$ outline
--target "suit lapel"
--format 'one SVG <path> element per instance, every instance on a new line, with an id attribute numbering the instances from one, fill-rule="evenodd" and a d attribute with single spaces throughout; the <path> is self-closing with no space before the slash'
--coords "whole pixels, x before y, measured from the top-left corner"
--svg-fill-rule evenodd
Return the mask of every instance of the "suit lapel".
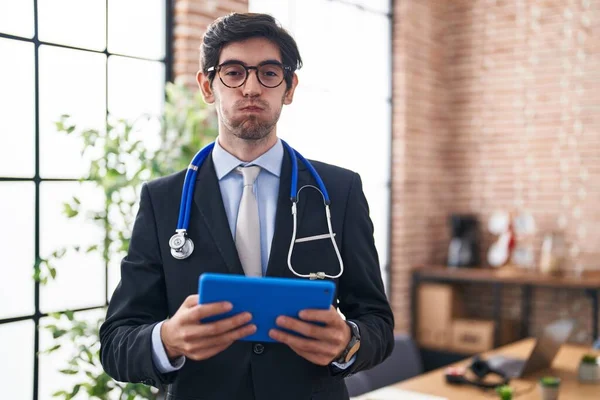
<path id="1" fill-rule="evenodd" d="M 217 247 L 223 258 L 230 272 L 236 274 L 244 274 L 244 273 L 230 229 L 223 203 L 220 189 L 211 155 L 209 155 L 198 172 L 197 180 L 194 191 L 194 201 L 198 209 L 199 213 L 208 227 L 207 231 L 211 234 Z"/>
<path id="2" fill-rule="evenodd" d="M 287 260 L 293 229 L 293 217 L 291 211 L 290 188 L 291 190 L 291 159 L 287 151 L 285 151 L 282 165 L 275 222 L 275 226 L 267 268 L 266 276 L 282 276 L 288 268 Z M 310 173 L 305 167 L 302 162 L 298 162 L 298 189 L 307 184 L 310 184 Z M 306 201 L 301 201 L 298 204 L 297 222 L 300 227 Z"/>
<path id="3" fill-rule="evenodd" d="M 313 180 L 309 170 L 306 168 L 302 162 L 299 162 L 298 181 L 297 189 L 300 190 L 304 186 L 308 185 L 312 185 L 316 186 L 316 182 Z M 305 209 L 307 203 L 307 195 L 310 191 L 315 189 L 309 188 L 305 188 L 298 197 L 298 224 L 297 228 L 301 226 L 301 221 L 303 221 L 303 217 Z"/>

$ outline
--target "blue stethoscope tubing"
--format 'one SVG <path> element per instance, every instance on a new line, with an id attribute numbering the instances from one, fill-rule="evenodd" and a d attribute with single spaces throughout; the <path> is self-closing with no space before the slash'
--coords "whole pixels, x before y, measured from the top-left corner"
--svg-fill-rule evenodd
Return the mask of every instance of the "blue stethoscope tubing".
<path id="1" fill-rule="evenodd" d="M 342 275 L 344 268 L 343 262 L 336 242 L 331 223 L 330 202 L 329 196 L 324 183 L 319 175 L 310 162 L 283 140 L 280 140 L 290 156 L 292 167 L 292 176 L 290 192 L 291 207 L 293 218 L 293 231 L 287 259 L 288 267 L 293 274 L 299 277 L 313 279 L 338 278 Z M 292 267 L 291 259 L 294 245 L 297 241 L 296 237 L 297 229 L 297 204 L 299 200 L 300 191 L 306 187 L 310 187 L 319 191 L 323 198 L 329 234 L 324 236 L 330 238 L 338 259 L 340 272 L 336 275 L 328 275 L 323 272 L 312 272 L 308 274 L 299 274 Z M 193 241 L 188 237 L 187 232 L 189 225 L 194 189 L 197 175 L 200 168 L 207 157 L 212 151 L 216 143 L 212 142 L 197 152 L 187 169 L 183 186 L 176 232 L 169 241 L 172 256 L 179 260 L 187 258 L 191 255 L 194 249 Z M 316 182 L 318 187 L 307 185 L 298 190 L 297 186 L 298 180 L 298 159 L 306 166 Z"/>

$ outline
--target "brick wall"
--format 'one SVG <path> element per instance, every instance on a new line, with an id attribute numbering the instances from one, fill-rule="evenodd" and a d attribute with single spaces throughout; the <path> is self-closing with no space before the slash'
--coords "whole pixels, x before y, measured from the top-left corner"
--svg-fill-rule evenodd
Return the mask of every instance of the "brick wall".
<path id="1" fill-rule="evenodd" d="M 394 92 L 393 97 L 393 132 L 392 149 L 393 157 L 392 180 L 392 231 L 391 235 L 392 263 L 392 304 L 395 314 L 397 331 L 409 331 L 410 290 L 409 268 L 414 265 L 439 262 L 440 252 L 446 239 L 446 216 L 452 201 L 449 182 L 449 171 L 445 157 L 440 157 L 451 144 L 452 140 L 446 106 L 448 93 L 444 65 L 444 46 L 446 2 L 414 1 L 397 1 L 394 8 L 393 71 Z"/>
<path id="2" fill-rule="evenodd" d="M 450 2 L 396 1 L 394 13 L 394 84 L 392 272 L 393 303 L 398 323 L 397 330 L 406 331 L 409 327 L 408 269 L 413 265 L 444 263 L 448 237 L 447 214 L 452 213 L 475 213 L 485 225 L 493 210 L 530 210 L 535 217 L 538 230 L 533 244 L 537 254 L 544 231 L 564 229 L 569 250 L 566 268 L 573 270 L 600 270 L 600 89 L 600 3 L 588 0 L 556 1 L 510 1 L 459 0 Z M 532 307 L 532 333 L 536 332 L 552 319 L 567 315 L 577 315 L 583 327 L 576 337 L 577 341 L 590 341 L 589 303 L 582 293 L 537 290 Z M 473 315 L 491 317 L 491 299 L 479 288 L 466 289 L 475 301 L 468 306 Z M 508 291 L 503 311 L 506 316 L 518 316 L 518 291 Z M 483 249 L 487 249 L 492 238 L 484 233 Z"/>
<path id="3" fill-rule="evenodd" d="M 206 27 L 215 19 L 231 12 L 248 12 L 248 0 L 174 0 L 174 32 L 173 39 L 174 63 L 173 70 L 175 79 L 184 83 L 192 88 L 198 88 L 195 77 L 199 67 L 199 50 Z"/>

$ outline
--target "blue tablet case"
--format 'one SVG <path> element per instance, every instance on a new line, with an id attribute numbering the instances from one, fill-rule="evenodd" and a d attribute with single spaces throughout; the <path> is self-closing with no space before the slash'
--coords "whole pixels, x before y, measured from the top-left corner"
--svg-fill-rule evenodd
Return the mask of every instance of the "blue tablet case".
<path id="1" fill-rule="evenodd" d="M 306 309 L 329 309 L 332 304 L 336 286 L 331 281 L 311 280 L 291 278 L 261 277 L 247 277 L 242 275 L 210 273 L 203 273 L 199 279 L 199 304 L 227 301 L 231 302 L 233 306 L 232 310 L 227 313 L 203 319 L 202 322 L 211 322 L 247 311 L 253 315 L 251 322 L 257 326 L 257 332 L 240 340 L 246 341 L 275 342 L 268 335 L 269 330 L 273 328 L 283 330 L 275 324 L 276 317 L 283 315 L 298 318 L 299 311 Z"/>

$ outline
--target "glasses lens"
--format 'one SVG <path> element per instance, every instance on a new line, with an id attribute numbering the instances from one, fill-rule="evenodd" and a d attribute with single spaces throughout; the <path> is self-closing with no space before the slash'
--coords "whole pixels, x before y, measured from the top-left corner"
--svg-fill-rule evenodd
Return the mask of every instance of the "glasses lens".
<path id="1" fill-rule="evenodd" d="M 275 87 L 279 85 L 283 81 L 284 77 L 284 70 L 282 66 L 274 64 L 266 64 L 259 67 L 258 72 L 258 76 L 260 81 L 264 86 L 269 87 Z"/>
<path id="2" fill-rule="evenodd" d="M 220 72 L 220 76 L 224 84 L 231 87 L 236 87 L 242 85 L 246 77 L 246 70 L 242 65 L 238 64 L 228 64 L 221 67 Z"/>

